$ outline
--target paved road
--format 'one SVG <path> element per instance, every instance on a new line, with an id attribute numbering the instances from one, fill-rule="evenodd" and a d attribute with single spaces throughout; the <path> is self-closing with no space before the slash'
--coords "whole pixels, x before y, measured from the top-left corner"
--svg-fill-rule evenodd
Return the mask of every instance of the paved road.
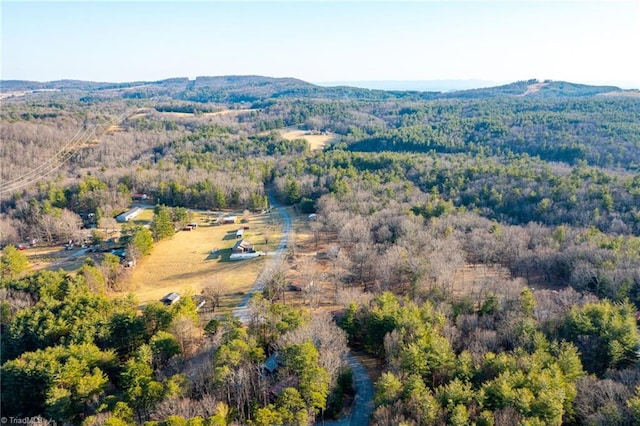
<path id="1" fill-rule="evenodd" d="M 283 223 L 282 237 L 275 251 L 269 252 L 269 256 L 266 261 L 275 264 L 282 262 L 286 254 L 288 248 L 290 232 L 291 232 L 291 219 L 287 210 L 278 204 L 272 194 L 268 194 L 272 212 L 275 211 L 282 217 Z M 243 298 L 239 305 L 233 310 L 233 314 L 244 323 L 249 322 L 250 314 L 247 305 L 253 294 L 258 291 L 261 291 L 263 287 L 262 276 L 258 275 L 253 287 L 251 289 Z"/>
<path id="2" fill-rule="evenodd" d="M 367 371 L 363 365 L 352 355 L 348 353 L 347 358 L 347 362 L 353 373 L 354 386 L 356 394 L 353 407 L 350 413 L 337 420 L 333 421 L 318 422 L 315 426 L 367 426 L 374 407 L 373 398 L 373 388 L 371 380 Z"/>

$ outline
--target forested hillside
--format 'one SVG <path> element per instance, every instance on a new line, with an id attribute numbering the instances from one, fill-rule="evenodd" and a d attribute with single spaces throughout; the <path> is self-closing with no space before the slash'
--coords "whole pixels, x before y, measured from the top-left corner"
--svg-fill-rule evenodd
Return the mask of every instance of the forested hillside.
<path id="1" fill-rule="evenodd" d="M 2 416 L 40 416 L 76 424 L 204 424 L 303 425 L 337 416 L 353 395 L 351 375 L 343 359 L 350 347 L 379 360 L 383 370 L 375 384 L 375 407 L 371 425 L 527 425 L 638 424 L 640 420 L 640 373 L 637 316 L 640 306 L 640 99 L 637 92 L 559 82 L 524 81 L 505 86 L 450 93 L 375 91 L 345 87 L 324 88 L 294 79 L 231 76 L 116 84 L 67 81 L 47 83 L 3 82 L 1 119 L 0 219 L 2 322 Z M 32 271 L 23 248 L 53 246 L 89 237 L 92 248 L 103 242 L 106 230 L 118 228 L 133 261 L 152 254 L 151 246 L 188 222 L 186 209 L 266 211 L 270 194 L 299 213 L 317 215 L 305 224 L 317 245 L 330 248 L 298 265 L 289 258 L 288 269 L 265 273 L 265 291 L 250 300 L 251 319 L 246 325 L 229 315 L 202 322 L 190 297 L 173 306 L 137 304 L 135 297 L 114 298 L 119 280 L 126 280 L 127 270 L 112 253 L 103 254 L 99 263 L 88 257 L 77 271 Z M 293 270 L 302 275 L 305 298 L 321 280 L 336 292 L 331 305 L 294 308 L 277 297 L 289 283 L 284 277 Z M 142 198 L 157 205 L 149 227 L 117 224 L 114 218 Z M 331 134 L 334 142 L 315 150 L 306 139 L 284 138 L 283 128 L 302 130 L 308 135 Z M 323 274 L 302 273 L 315 268 Z"/>

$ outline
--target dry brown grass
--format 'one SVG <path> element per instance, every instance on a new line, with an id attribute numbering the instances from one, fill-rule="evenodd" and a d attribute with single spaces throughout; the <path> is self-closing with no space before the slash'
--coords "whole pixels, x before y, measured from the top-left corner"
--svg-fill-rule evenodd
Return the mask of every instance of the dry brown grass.
<path id="1" fill-rule="evenodd" d="M 122 126 L 116 125 L 110 125 L 106 130 L 106 134 L 112 134 L 117 132 L 121 132 L 125 130 Z"/>
<path id="2" fill-rule="evenodd" d="M 632 90 L 634 91 L 616 91 L 601 93 L 596 96 L 617 97 L 623 97 L 640 98 L 640 91 L 636 90 Z"/>
<path id="3" fill-rule="evenodd" d="M 227 109 L 229 110 L 216 111 L 218 112 L 205 113 L 202 115 L 207 116 L 230 115 L 238 115 L 254 111 L 256 111 L 256 109 Z"/>
<path id="4" fill-rule="evenodd" d="M 143 303 L 158 300 L 170 291 L 182 292 L 189 291 L 194 294 L 199 294 L 205 286 L 215 286 L 222 291 L 222 306 L 230 308 L 240 300 L 243 294 L 252 287 L 265 261 L 265 257 L 242 261 L 229 261 L 230 249 L 236 241 L 235 233 L 240 225 L 210 225 L 203 214 L 196 214 L 193 221 L 202 224 L 192 231 L 181 231 L 169 238 L 155 244 L 151 254 L 141 259 L 132 273 L 129 286 L 139 302 Z M 245 233 L 245 238 L 255 244 L 256 250 L 270 251 L 276 246 L 281 236 L 281 222 L 278 215 L 253 215 L 248 224 L 242 224 L 251 227 Z M 264 235 L 270 235 L 269 244 L 265 244 Z M 212 253 L 215 248 L 218 252 Z"/>
<path id="5" fill-rule="evenodd" d="M 8 92 L 0 93 L 0 99 L 6 99 L 14 97 L 22 97 L 29 93 L 31 93 L 31 91 L 10 91 Z"/>
<path id="6" fill-rule="evenodd" d="M 282 137 L 288 140 L 299 139 L 305 139 L 309 143 L 311 151 L 321 149 L 327 144 L 336 140 L 337 135 L 333 133 L 325 134 L 312 134 L 308 131 L 304 130 L 300 130 L 296 128 L 286 128 L 278 130 L 282 136 Z"/>
<path id="7" fill-rule="evenodd" d="M 529 95 L 537 92 L 542 88 L 548 85 L 550 83 L 541 82 L 537 82 L 539 83 L 535 83 L 528 86 L 525 92 L 519 95 L 517 95 L 521 97 Z"/>
<path id="8" fill-rule="evenodd" d="M 148 206 L 146 207 L 142 207 L 143 211 L 134 218 L 133 222 L 134 224 L 143 226 L 150 223 L 153 219 L 154 211 L 154 207 L 152 206 Z"/>
<path id="9" fill-rule="evenodd" d="M 214 112 L 210 112 L 199 114 L 180 112 L 170 112 L 151 110 L 145 111 L 141 111 L 127 118 L 133 120 L 146 117 L 151 114 L 157 114 L 164 117 L 169 118 L 174 118 L 203 117 L 211 117 L 225 115 L 229 115 L 233 116 L 255 111 L 255 109 L 228 109 Z"/>

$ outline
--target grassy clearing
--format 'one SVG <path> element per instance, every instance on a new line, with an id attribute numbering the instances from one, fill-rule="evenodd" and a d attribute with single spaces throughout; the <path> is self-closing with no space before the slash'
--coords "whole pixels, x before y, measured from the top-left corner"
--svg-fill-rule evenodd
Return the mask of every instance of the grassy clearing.
<path id="1" fill-rule="evenodd" d="M 305 139 L 309 143 L 311 151 L 322 149 L 326 145 L 331 142 L 335 141 L 337 139 L 337 135 L 333 133 L 325 134 L 312 134 L 308 131 L 304 130 L 300 130 L 296 128 L 286 128 L 278 130 L 282 136 L 282 137 L 288 140 L 299 139 Z"/>
<path id="2" fill-rule="evenodd" d="M 256 111 L 256 109 L 230 109 L 213 112 L 209 112 L 196 114 L 188 112 L 155 111 L 155 109 L 149 109 L 151 110 L 139 112 L 129 117 L 130 120 L 133 120 L 145 117 L 152 114 L 161 116 L 167 118 L 181 118 L 204 117 L 224 116 L 228 115 L 235 116 Z"/>
<path id="3" fill-rule="evenodd" d="M 154 214 L 154 206 L 145 206 L 147 207 L 143 207 L 142 206 L 143 210 L 139 215 L 135 217 L 132 222 L 137 225 L 143 226 L 152 222 Z"/>
<path id="4" fill-rule="evenodd" d="M 268 252 L 276 247 L 281 236 L 281 220 L 279 215 L 253 215 L 247 224 L 225 225 L 216 226 L 209 224 L 205 214 L 195 213 L 193 221 L 202 224 L 192 231 L 180 231 L 170 238 L 157 243 L 150 254 L 139 261 L 131 276 L 131 290 L 141 303 L 158 300 L 167 293 L 173 291 L 183 293 L 189 291 L 197 295 L 206 286 L 218 287 L 222 293 L 221 303 L 223 310 L 232 308 L 239 302 L 243 294 L 252 287 L 265 261 L 265 257 L 243 261 L 230 261 L 229 257 L 231 248 L 236 241 L 235 234 L 239 226 L 250 226 L 245 232 L 245 239 L 253 243 L 256 249 Z M 268 243 L 264 243 L 266 234 Z"/>
<path id="5" fill-rule="evenodd" d="M 87 253 L 83 250 L 81 253 L 79 248 L 72 250 L 65 250 L 65 246 L 40 247 L 30 248 L 25 251 L 25 253 L 33 271 L 37 271 L 45 269 L 52 270 L 63 270 L 68 272 L 72 272 L 80 268 L 88 256 L 99 263 L 100 255 L 95 253 Z"/>

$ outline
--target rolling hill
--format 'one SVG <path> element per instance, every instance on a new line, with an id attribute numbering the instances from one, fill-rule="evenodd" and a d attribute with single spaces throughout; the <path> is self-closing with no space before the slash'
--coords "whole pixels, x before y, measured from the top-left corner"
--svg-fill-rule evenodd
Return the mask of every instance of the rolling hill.
<path id="1" fill-rule="evenodd" d="M 48 90 L 101 93 L 120 95 L 126 98 L 146 98 L 160 95 L 182 100 L 198 102 L 222 102 L 231 103 L 254 102 L 258 100 L 270 98 L 311 98 L 364 100 L 403 99 L 428 100 L 435 99 L 471 99 L 501 97 L 518 97 L 525 96 L 549 98 L 585 97 L 613 93 L 624 94 L 637 92 L 637 90 L 623 90 L 614 86 L 594 86 L 561 81 L 541 81 L 533 80 L 521 81 L 499 86 L 449 92 L 397 91 L 376 90 L 345 86 L 321 86 L 293 78 L 276 78 L 260 76 L 202 76 L 191 80 L 187 78 L 174 78 L 157 81 L 146 81 L 115 83 L 72 80 L 61 80 L 49 82 L 40 82 L 16 80 L 5 80 L 0 82 L 0 93 L 41 91 Z"/>

